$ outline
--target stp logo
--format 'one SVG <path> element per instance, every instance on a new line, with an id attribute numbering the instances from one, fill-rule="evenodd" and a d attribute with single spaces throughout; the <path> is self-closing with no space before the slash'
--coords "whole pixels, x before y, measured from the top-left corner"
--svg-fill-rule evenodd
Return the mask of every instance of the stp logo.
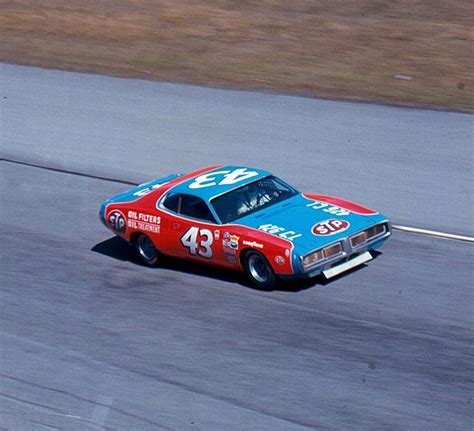
<path id="1" fill-rule="evenodd" d="M 112 211 L 108 217 L 108 221 L 111 227 L 115 230 L 120 233 L 124 233 L 126 230 L 126 224 L 125 219 L 121 212 L 117 211 Z"/>
<path id="2" fill-rule="evenodd" d="M 350 225 L 350 223 L 344 220 L 331 219 L 327 220 L 318 223 L 314 225 L 312 229 L 312 233 L 317 236 L 327 236 L 332 235 L 336 233 L 339 233 L 347 229 Z"/>

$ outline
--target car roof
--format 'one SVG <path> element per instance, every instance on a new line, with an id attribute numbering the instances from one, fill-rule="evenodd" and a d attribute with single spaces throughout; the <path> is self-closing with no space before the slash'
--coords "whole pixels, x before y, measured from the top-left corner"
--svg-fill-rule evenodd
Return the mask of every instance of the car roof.
<path id="1" fill-rule="evenodd" d="M 215 197 L 223 194 L 259 179 L 272 175 L 267 171 L 250 167 L 226 165 L 212 169 L 204 173 L 200 173 L 192 178 L 178 184 L 170 189 L 169 194 L 186 194 L 196 196 L 208 202 Z"/>

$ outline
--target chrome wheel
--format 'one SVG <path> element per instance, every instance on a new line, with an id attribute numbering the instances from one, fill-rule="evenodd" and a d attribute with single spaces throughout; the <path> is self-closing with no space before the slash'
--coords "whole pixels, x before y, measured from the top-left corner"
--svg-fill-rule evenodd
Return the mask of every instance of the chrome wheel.
<path id="1" fill-rule="evenodd" d="M 264 255 L 255 251 L 247 251 L 244 256 L 243 263 L 244 268 L 252 284 L 258 288 L 265 290 L 273 288 L 277 282 L 277 278 L 276 276 Z"/>
<path id="2" fill-rule="evenodd" d="M 152 265 L 157 262 L 158 258 L 158 253 L 153 243 L 149 237 L 141 233 L 137 239 L 136 243 L 136 247 L 138 251 L 140 258 L 146 263 Z"/>
<path id="3" fill-rule="evenodd" d="M 248 263 L 250 272 L 253 278 L 260 283 L 265 283 L 269 280 L 270 272 L 268 266 L 264 260 L 257 254 L 253 254 L 249 259 Z"/>

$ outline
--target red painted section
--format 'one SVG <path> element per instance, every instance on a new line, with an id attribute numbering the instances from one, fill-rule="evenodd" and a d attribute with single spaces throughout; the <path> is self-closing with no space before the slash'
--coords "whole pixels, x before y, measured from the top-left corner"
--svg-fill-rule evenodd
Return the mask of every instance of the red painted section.
<path id="1" fill-rule="evenodd" d="M 303 196 L 309 199 L 313 199 L 339 207 L 360 215 L 374 215 L 379 213 L 371 209 L 365 207 L 356 203 L 331 196 L 324 195 L 320 195 L 308 194 L 304 193 Z"/>
<path id="2" fill-rule="evenodd" d="M 228 268 L 242 270 L 240 255 L 242 250 L 250 249 L 260 252 L 266 257 L 276 274 L 293 274 L 292 261 L 292 255 L 293 245 L 291 241 L 268 233 L 236 224 L 220 225 L 192 220 L 158 208 L 156 204 L 160 197 L 173 187 L 196 176 L 215 169 L 220 166 L 212 166 L 178 178 L 132 202 L 109 204 L 105 211 L 105 220 L 110 230 L 129 241 L 134 232 L 142 232 L 148 235 L 158 250 L 165 254 L 172 256 Z"/>

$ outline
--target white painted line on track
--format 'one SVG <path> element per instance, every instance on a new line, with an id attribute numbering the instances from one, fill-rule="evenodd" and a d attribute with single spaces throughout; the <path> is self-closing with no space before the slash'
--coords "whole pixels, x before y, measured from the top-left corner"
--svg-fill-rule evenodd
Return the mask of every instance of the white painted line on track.
<path id="1" fill-rule="evenodd" d="M 443 238 L 447 239 L 463 241 L 474 243 L 474 237 L 460 235 L 442 232 L 418 228 L 399 225 L 392 225 L 393 229 L 402 231 L 412 233 L 430 236 Z"/>

